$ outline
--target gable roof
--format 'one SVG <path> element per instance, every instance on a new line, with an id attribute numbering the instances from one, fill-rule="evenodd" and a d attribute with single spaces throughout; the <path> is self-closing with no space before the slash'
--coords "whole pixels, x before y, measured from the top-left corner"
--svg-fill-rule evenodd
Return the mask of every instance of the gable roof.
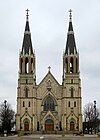
<path id="1" fill-rule="evenodd" d="M 55 81 L 57 85 L 61 86 L 58 82 L 50 71 L 50 69 L 48 72 L 42 80 L 37 86 L 40 86 L 46 79 L 46 78 L 51 76 L 54 81 Z"/>

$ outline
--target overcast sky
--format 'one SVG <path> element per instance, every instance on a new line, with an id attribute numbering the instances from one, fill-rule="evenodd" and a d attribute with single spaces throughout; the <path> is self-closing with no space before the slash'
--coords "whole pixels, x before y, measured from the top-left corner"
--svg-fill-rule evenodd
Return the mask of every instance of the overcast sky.
<path id="1" fill-rule="evenodd" d="M 69 14 L 68 12 L 71 8 L 73 12 L 73 16 L 72 18 L 74 30 L 77 49 L 79 50 L 80 60 L 80 72 L 82 92 L 83 106 L 89 102 L 97 101 L 98 108 L 100 105 L 100 0 L 7 0 L 0 0 L 0 54 L 1 52 L 0 59 L 0 103 L 6 99 L 12 106 L 16 111 L 16 100 L 17 94 L 18 74 L 19 52 L 20 48 L 21 50 L 24 33 L 26 18 L 26 11 L 27 7 L 30 10 L 29 15 L 29 20 L 32 38 L 33 49 L 35 50 L 36 60 L 36 70 L 37 84 L 41 81 L 48 72 L 48 66 L 51 66 L 51 72 L 61 85 L 62 81 L 62 74 L 63 68 L 62 64 L 63 58 L 63 51 L 64 51 L 67 38 L 67 34 L 69 21 Z"/>

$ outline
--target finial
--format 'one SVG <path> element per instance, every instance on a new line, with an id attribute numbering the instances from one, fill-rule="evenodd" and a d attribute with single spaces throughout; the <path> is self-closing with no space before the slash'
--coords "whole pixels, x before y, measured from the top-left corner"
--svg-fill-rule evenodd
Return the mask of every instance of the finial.
<path id="1" fill-rule="evenodd" d="M 28 15 L 29 10 L 27 8 L 26 13 L 27 11 L 26 16 L 27 21 L 28 19 L 29 13 Z"/>
<path id="2" fill-rule="evenodd" d="M 50 73 L 50 71 L 51 67 L 49 65 L 48 69 Z"/>
<path id="3" fill-rule="evenodd" d="M 70 8 L 69 13 L 70 13 L 69 16 L 71 22 L 72 19 L 72 10 Z"/>

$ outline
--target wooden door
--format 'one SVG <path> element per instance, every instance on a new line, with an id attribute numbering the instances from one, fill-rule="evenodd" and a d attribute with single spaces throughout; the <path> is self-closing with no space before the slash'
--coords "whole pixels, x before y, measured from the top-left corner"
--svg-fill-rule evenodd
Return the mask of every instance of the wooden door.
<path id="1" fill-rule="evenodd" d="M 53 120 L 49 119 L 47 121 L 46 119 L 45 126 L 45 130 L 48 131 L 54 131 L 54 124 Z"/>
<path id="2" fill-rule="evenodd" d="M 45 124 L 45 130 L 48 131 L 54 131 L 54 124 Z"/>
<path id="3" fill-rule="evenodd" d="M 72 120 L 70 123 L 70 130 L 73 131 L 74 129 L 74 122 Z"/>
<path id="4" fill-rule="evenodd" d="M 30 123 L 26 122 L 24 124 L 24 131 L 29 131 L 29 124 Z"/>

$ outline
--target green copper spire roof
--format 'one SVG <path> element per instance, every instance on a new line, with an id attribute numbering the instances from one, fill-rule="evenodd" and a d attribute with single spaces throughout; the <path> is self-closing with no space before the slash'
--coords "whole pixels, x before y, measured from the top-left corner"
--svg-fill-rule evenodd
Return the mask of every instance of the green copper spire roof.
<path id="1" fill-rule="evenodd" d="M 72 21 L 72 10 L 68 11 L 70 12 L 69 19 L 69 25 L 68 29 L 67 40 L 66 45 L 65 54 L 75 54 L 76 53 L 77 55 L 77 52 L 75 40 L 73 28 Z"/>
<path id="2" fill-rule="evenodd" d="M 24 35 L 23 41 L 21 54 L 25 54 L 23 55 L 29 54 L 27 55 L 32 54 L 33 54 L 33 50 L 32 45 L 31 36 L 29 24 L 29 20 L 28 16 L 29 18 L 28 11 L 29 11 L 27 8 L 26 12 L 27 10 L 26 19 L 26 23 Z"/>

